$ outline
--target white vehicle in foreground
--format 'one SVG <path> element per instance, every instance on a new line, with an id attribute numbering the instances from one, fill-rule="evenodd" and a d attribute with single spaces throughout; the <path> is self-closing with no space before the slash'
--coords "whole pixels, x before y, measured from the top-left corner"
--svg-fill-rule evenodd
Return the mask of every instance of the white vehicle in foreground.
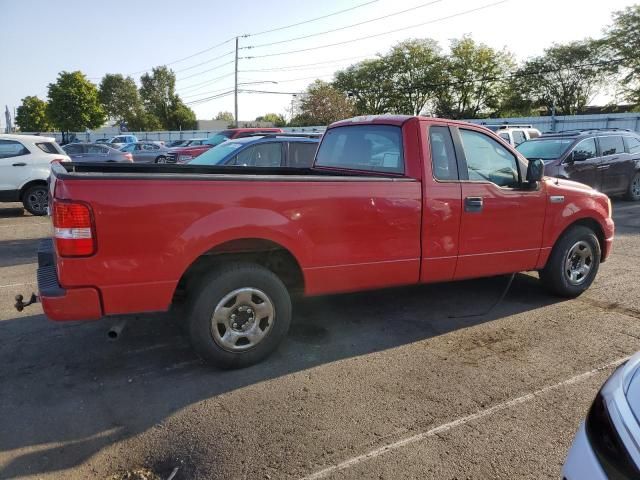
<path id="1" fill-rule="evenodd" d="M 590 409 L 586 419 L 579 428 L 563 469 L 563 479 L 574 480 L 640 479 L 640 353 L 638 353 L 615 371 L 598 393 Z"/>
<path id="2" fill-rule="evenodd" d="M 50 164 L 57 161 L 62 162 L 72 161 L 59 146 L 54 138 L 41 136 L 27 135 L 0 134 L 0 202 L 22 202 L 26 210 L 35 215 L 45 215 L 48 202 L 48 188 L 47 183 L 50 173 Z"/>

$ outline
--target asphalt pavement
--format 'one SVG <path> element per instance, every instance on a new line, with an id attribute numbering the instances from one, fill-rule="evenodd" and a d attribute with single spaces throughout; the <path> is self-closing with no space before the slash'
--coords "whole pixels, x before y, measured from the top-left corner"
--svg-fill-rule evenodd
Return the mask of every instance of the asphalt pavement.
<path id="1" fill-rule="evenodd" d="M 505 300 L 486 316 L 464 316 L 482 312 L 499 297 L 508 277 L 299 300 L 295 302 L 293 328 L 280 349 L 263 363 L 243 370 L 219 371 L 201 363 L 191 350 L 183 329 L 184 314 L 177 312 L 130 318 L 120 340 L 108 342 L 106 332 L 115 319 L 92 322 L 53 323 L 45 318 L 38 304 L 18 314 L 13 307 L 15 294 L 29 295 L 35 288 L 37 240 L 50 234 L 50 221 L 24 213 L 17 203 L 0 205 L 0 478 L 125 478 L 127 472 L 144 471 L 163 480 L 175 472 L 174 479 L 471 479 L 558 478 L 570 443 L 598 388 L 619 362 L 640 349 L 640 204 L 618 201 L 613 203 L 617 232 L 613 253 L 589 291 L 576 300 L 557 299 L 542 289 L 535 273 L 517 275 Z"/>

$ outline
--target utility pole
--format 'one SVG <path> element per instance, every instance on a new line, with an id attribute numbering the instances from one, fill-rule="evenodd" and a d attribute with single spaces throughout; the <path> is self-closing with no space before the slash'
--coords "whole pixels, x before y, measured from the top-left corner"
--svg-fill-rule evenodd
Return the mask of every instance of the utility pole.
<path id="1" fill-rule="evenodd" d="M 234 102 L 235 106 L 234 113 L 235 126 L 237 127 L 239 126 L 238 121 L 238 61 L 239 41 L 239 37 L 236 36 L 235 41 L 235 71 L 234 94 Z"/>

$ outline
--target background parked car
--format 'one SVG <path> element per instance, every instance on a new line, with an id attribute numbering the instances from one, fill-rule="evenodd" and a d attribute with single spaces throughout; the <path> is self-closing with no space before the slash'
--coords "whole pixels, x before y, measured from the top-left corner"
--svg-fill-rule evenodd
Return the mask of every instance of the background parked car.
<path id="1" fill-rule="evenodd" d="M 0 134 L 0 202 L 22 202 L 25 209 L 34 215 L 45 215 L 48 202 L 48 189 L 47 182 L 50 172 L 50 164 L 56 161 L 67 162 L 71 160 L 53 138 L 40 136 Z"/>
<path id="2" fill-rule="evenodd" d="M 495 132 L 499 136 L 511 145 L 515 147 L 528 140 L 540 137 L 541 133 L 538 129 L 534 128 L 530 125 L 482 125 Z"/>
<path id="3" fill-rule="evenodd" d="M 278 128 L 235 128 L 222 131 L 215 134 L 200 145 L 194 145 L 174 148 L 167 157 L 167 163 L 186 163 L 209 149 L 218 145 L 228 140 L 240 138 L 262 133 L 283 133 L 282 129 Z"/>
<path id="4" fill-rule="evenodd" d="M 210 149 L 189 162 L 192 165 L 228 165 L 266 167 L 286 167 L 308 168 L 312 166 L 321 135 L 297 135 L 287 133 L 247 137 L 227 141 Z"/>
<path id="5" fill-rule="evenodd" d="M 606 129 L 602 130 L 579 130 L 545 134 L 538 138 L 520 144 L 517 148 L 527 159 L 540 159 L 545 162 L 545 175 L 569 179 L 583 183 L 611 196 L 623 195 L 630 200 L 640 200 L 640 135 L 628 130 Z"/>
<path id="6" fill-rule="evenodd" d="M 119 147 L 123 146 L 127 144 L 134 143 L 138 142 L 138 138 L 134 135 L 120 135 L 114 137 L 109 140 L 109 143 L 113 144 Z"/>
<path id="7" fill-rule="evenodd" d="M 110 144 L 110 139 L 104 138 L 100 138 L 102 139 L 97 139 L 92 143 L 101 144 Z"/>
<path id="8" fill-rule="evenodd" d="M 587 415 L 586 420 L 579 428 L 563 469 L 563 479 L 571 480 L 640 479 L 640 383 L 640 353 L 637 353 L 627 362 L 619 367 L 607 381 L 598 393 Z"/>
<path id="9" fill-rule="evenodd" d="M 75 143 L 66 145 L 61 148 L 68 154 L 72 161 L 77 162 L 133 162 L 133 158 L 131 153 L 124 152 L 118 149 L 109 146 L 110 144 Z"/>
<path id="10" fill-rule="evenodd" d="M 138 142 L 126 145 L 120 148 L 121 152 L 126 152 L 132 154 L 134 163 L 163 163 L 170 149 L 156 142 L 146 141 L 148 142 Z"/>

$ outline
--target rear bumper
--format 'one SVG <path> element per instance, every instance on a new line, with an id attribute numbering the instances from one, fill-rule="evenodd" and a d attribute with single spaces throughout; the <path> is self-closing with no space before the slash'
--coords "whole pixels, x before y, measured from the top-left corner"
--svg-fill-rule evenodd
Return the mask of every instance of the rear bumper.
<path id="1" fill-rule="evenodd" d="M 59 321 L 96 320 L 103 316 L 100 298 L 97 289 L 90 287 L 64 289 L 60 286 L 57 274 L 52 239 L 45 239 L 40 242 L 38 253 L 38 265 L 37 276 L 39 296 L 44 312 L 49 319 Z"/>

